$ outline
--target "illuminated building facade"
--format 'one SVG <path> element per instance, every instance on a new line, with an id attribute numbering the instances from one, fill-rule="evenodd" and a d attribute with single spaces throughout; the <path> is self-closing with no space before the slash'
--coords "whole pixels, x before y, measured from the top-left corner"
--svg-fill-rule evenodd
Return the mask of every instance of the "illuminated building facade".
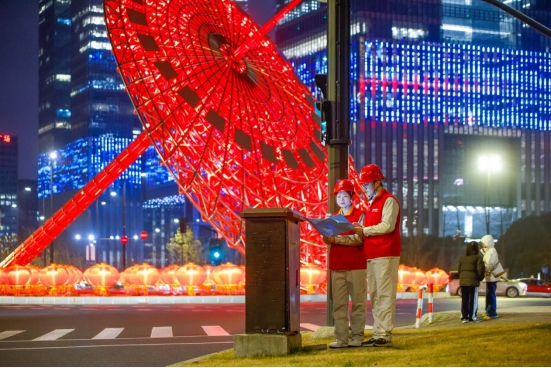
<path id="1" fill-rule="evenodd" d="M 17 186 L 18 170 L 18 140 L 16 136 L 0 133 L 0 235 L 1 245 L 6 245 L 16 241 L 18 229 Z"/>
<path id="2" fill-rule="evenodd" d="M 512 18 L 506 13 L 479 0 L 394 0 L 377 2 L 353 0 L 351 23 L 351 152 L 358 169 L 368 163 L 379 164 L 387 176 L 386 187 L 397 195 L 402 205 L 404 235 L 426 234 L 455 236 L 457 229 L 465 236 L 479 237 L 485 234 L 487 225 L 493 235 L 499 237 L 514 219 L 551 210 L 551 116 L 550 107 L 551 67 L 550 40 Z M 327 73 L 326 42 L 326 5 L 313 1 L 306 1 L 278 27 L 276 35 L 277 44 L 293 65 L 298 75 L 317 97 L 321 95 L 314 82 L 314 74 Z M 505 1 L 546 25 L 551 25 L 551 7 L 546 0 Z M 498 158 L 500 164 L 484 170 L 478 168 L 483 156 Z M 280 8 L 289 1 L 277 0 Z"/>
<path id="3" fill-rule="evenodd" d="M 143 129 L 117 71 L 105 25 L 102 0 L 73 1 L 69 0 L 40 0 L 39 50 L 39 93 L 40 97 L 38 179 L 38 210 L 41 221 L 48 218 L 120 153 Z M 138 160 L 84 213 L 59 237 L 59 241 L 71 243 L 76 251 L 83 254 L 87 245 L 96 245 L 96 261 L 104 261 L 117 266 L 121 265 L 121 246 L 119 239 L 124 233 L 129 237 L 127 265 L 147 260 L 159 266 L 165 263 L 164 259 L 157 262 L 151 259 L 152 249 L 161 248 L 175 232 L 179 225 L 173 221 L 186 217 L 191 224 L 202 225 L 198 213 L 186 204 L 183 196 L 179 196 L 177 186 L 164 168 L 160 167 L 157 154 L 152 147 Z M 163 204 L 175 195 L 179 201 L 165 208 Z M 143 229 L 151 235 L 143 242 L 138 236 Z M 205 235 L 198 227 L 194 233 Z M 209 232 L 203 243 L 212 236 Z M 171 262 L 168 254 L 166 262 Z"/>

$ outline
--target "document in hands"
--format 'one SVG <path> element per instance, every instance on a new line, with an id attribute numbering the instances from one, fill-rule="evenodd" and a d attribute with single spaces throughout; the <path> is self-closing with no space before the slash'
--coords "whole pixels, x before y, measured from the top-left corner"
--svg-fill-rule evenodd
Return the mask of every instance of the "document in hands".
<path id="1" fill-rule="evenodd" d="M 335 236 L 352 229 L 356 226 L 347 220 L 342 214 L 337 215 L 325 218 L 305 218 L 321 235 L 328 236 Z"/>

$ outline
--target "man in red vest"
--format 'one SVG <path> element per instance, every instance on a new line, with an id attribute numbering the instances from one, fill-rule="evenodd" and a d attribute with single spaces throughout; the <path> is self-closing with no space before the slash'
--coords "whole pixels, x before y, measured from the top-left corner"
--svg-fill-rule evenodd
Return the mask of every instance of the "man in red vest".
<path id="1" fill-rule="evenodd" d="M 364 237 L 364 252 L 367 263 L 367 273 L 374 324 L 371 339 L 363 343 L 363 346 L 388 347 L 392 345 L 392 332 L 394 325 L 399 260 L 401 252 L 400 223 L 400 206 L 397 199 L 383 187 L 384 176 L 378 165 L 368 164 L 360 171 L 360 183 L 369 201 L 369 205 L 363 227 L 358 226 L 353 230 L 357 235 Z"/>

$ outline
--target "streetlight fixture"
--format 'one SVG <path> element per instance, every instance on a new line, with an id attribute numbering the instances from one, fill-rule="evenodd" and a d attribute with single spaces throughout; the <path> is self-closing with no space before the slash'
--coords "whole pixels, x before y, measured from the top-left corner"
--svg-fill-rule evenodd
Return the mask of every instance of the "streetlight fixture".
<path id="1" fill-rule="evenodd" d="M 501 171 L 502 167 L 501 157 L 497 155 L 483 155 L 478 158 L 479 170 L 486 171 L 487 175 L 486 201 L 485 215 L 486 219 L 486 234 L 490 234 L 490 213 L 491 209 L 490 207 L 491 185 L 491 177 L 492 173 Z"/>

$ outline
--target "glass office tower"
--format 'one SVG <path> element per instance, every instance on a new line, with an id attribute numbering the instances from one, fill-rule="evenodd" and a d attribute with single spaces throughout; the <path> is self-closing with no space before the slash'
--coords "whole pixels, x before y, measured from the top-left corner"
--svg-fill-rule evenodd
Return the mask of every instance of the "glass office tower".
<path id="1" fill-rule="evenodd" d="M 358 169 L 371 162 L 380 165 L 387 177 L 386 185 L 402 202 L 403 234 L 454 235 L 458 229 L 466 236 L 479 237 L 486 233 L 486 223 L 493 235 L 499 237 L 512 221 L 522 216 L 547 212 L 551 209 L 550 180 L 551 166 L 550 111 L 551 57 L 549 53 L 549 39 L 520 23 L 506 13 L 479 0 L 392 0 L 379 2 L 352 0 L 351 35 L 351 135 L 353 143 L 350 150 Z M 305 84 L 319 97 L 314 81 L 315 73 L 327 73 L 326 44 L 326 5 L 315 1 L 305 1 L 300 8 L 282 22 L 277 31 L 277 43 Z M 507 3 L 545 24 L 551 25 L 551 10 L 548 2 L 541 0 L 507 1 Z M 499 161 L 488 169 L 478 168 L 485 159 Z M 280 8 L 289 1 L 279 0 Z"/>
<path id="2" fill-rule="evenodd" d="M 67 0 L 50 1 L 40 1 L 40 71 L 40 130 L 40 145 L 38 185 L 39 210 L 42 221 L 48 218 L 118 155 L 143 129 L 117 71 L 104 19 L 102 0 L 71 1 Z M 153 247 L 163 247 L 176 230 L 178 226 L 160 228 L 159 223 L 175 224 L 174 220 L 187 217 L 190 223 L 206 225 L 200 221 L 198 213 L 185 204 L 185 198 L 179 195 L 176 184 L 161 165 L 152 146 L 55 241 L 69 245 L 83 256 L 87 245 L 96 247 L 95 258 L 86 262 L 104 261 L 117 266 L 121 264 L 121 245 L 119 239 L 123 234 L 129 237 L 127 265 L 142 262 Z M 145 202 L 175 196 L 180 200 L 166 211 L 156 204 L 144 206 Z M 151 235 L 143 242 L 138 236 L 143 229 Z"/>
<path id="3" fill-rule="evenodd" d="M 18 176 L 18 140 L 16 136 L 0 133 L 0 249 L 2 252 L 15 249 L 14 247 L 17 241 L 18 225 L 18 203 L 17 198 Z"/>

